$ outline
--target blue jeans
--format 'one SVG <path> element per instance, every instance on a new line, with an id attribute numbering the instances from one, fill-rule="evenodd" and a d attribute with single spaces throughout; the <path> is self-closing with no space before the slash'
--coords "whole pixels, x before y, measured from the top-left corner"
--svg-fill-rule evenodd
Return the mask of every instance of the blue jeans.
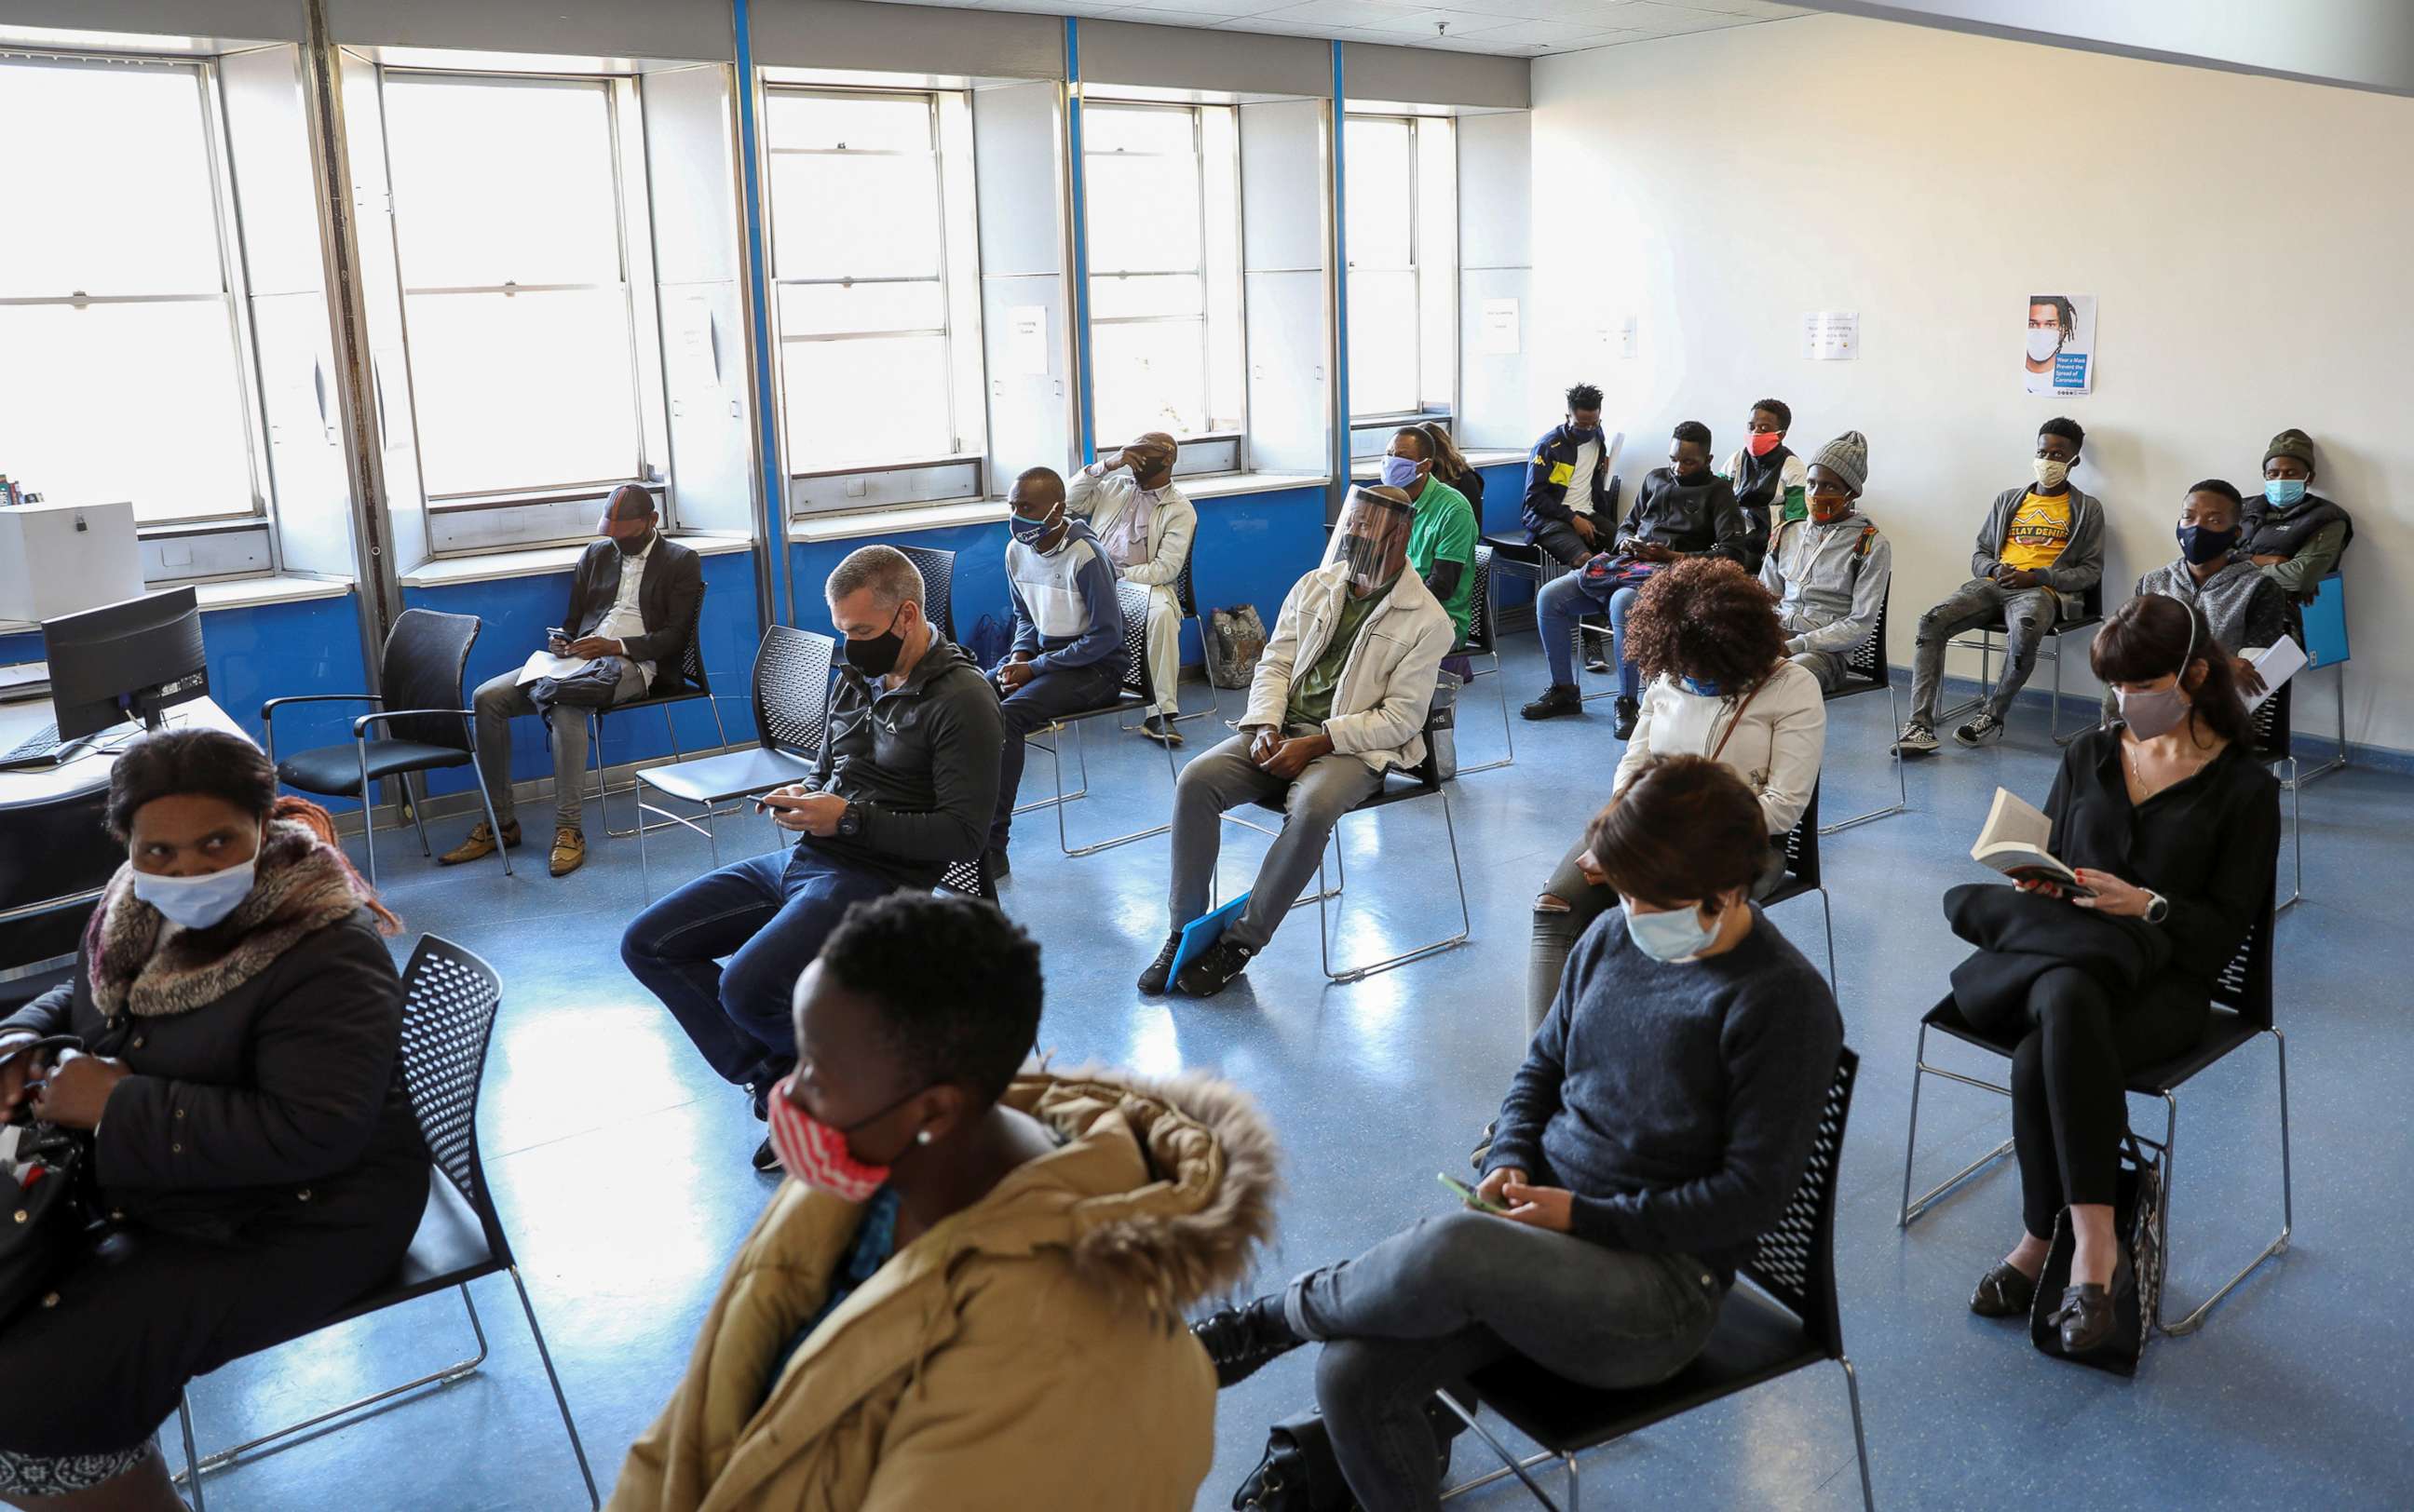
<path id="1" fill-rule="evenodd" d="M 765 1090 L 794 1067 L 797 1058 L 792 1012 L 794 985 L 850 905 L 896 891 L 896 882 L 832 861 L 801 843 L 788 851 L 753 857 L 701 877 L 648 907 L 625 928 L 620 956 L 632 975 L 662 1000 L 714 1072 L 732 1084 Z"/>
<path id="2" fill-rule="evenodd" d="M 1368 1508 L 1429 1510 L 1439 1504 L 1438 1445 L 1422 1405 L 1438 1389 L 1503 1357 L 1521 1356 L 1571 1381 L 1597 1388 L 1634 1387 L 1663 1381 L 1691 1361 L 1708 1339 L 1726 1288 L 1689 1255 L 1636 1253 L 1461 1208 L 1422 1222 L 1350 1260 L 1304 1275 L 1284 1294 L 1286 1319 L 1295 1335 L 1325 1342 L 1317 1369 L 1317 1395 L 1340 1466 L 1358 1502 Z"/>
<path id="3" fill-rule="evenodd" d="M 1603 600 L 1586 585 L 1581 571 L 1564 575 L 1543 586 L 1537 596 L 1537 618 L 1553 685 L 1575 685 L 1572 649 L 1575 624 L 1583 616 L 1607 612 L 1612 632 L 1613 651 L 1617 660 L 1618 692 L 1627 699 L 1639 699 L 1640 684 L 1638 671 L 1621 655 L 1624 621 L 1639 591 L 1633 586 L 1617 587 Z"/>

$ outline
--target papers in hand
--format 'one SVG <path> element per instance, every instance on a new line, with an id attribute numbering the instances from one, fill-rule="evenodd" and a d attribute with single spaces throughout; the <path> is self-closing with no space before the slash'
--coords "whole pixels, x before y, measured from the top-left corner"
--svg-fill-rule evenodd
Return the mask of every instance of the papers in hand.
<path id="1" fill-rule="evenodd" d="M 2050 838 L 2050 822 L 2041 811 L 2004 788 L 1998 789 L 1982 832 L 1972 850 L 1972 858 L 2017 880 L 2048 880 L 2077 887 L 2077 875 L 2046 850 Z"/>
<path id="2" fill-rule="evenodd" d="M 2263 691 L 2249 698 L 2244 705 L 2251 714 L 2308 663 L 2308 657 L 2293 637 L 2283 635 L 2278 642 L 2251 658 L 2251 663 L 2263 681 Z"/>
<path id="3" fill-rule="evenodd" d="M 515 685 L 524 686 L 547 677 L 561 678 L 571 676 L 589 665 L 590 660 L 556 655 L 547 651 L 540 650 L 530 654 L 515 679 Z"/>

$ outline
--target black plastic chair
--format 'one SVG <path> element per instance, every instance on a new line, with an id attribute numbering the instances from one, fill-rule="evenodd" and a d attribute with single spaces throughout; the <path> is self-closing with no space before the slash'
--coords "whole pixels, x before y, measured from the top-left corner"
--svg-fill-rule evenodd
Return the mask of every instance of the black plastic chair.
<path id="1" fill-rule="evenodd" d="M 468 1287 L 470 1281 L 506 1273 L 514 1286 L 592 1505 L 601 1505 L 596 1483 L 484 1172 L 476 1131 L 476 1115 L 486 1056 L 502 989 L 495 971 L 475 954 L 436 936 L 423 936 L 406 969 L 400 1063 L 410 1105 L 434 1163 L 426 1210 L 402 1263 L 385 1283 L 335 1314 L 294 1331 L 264 1348 L 293 1342 L 333 1327 L 451 1289 L 458 1289 L 479 1347 L 475 1356 L 206 1457 L 196 1459 L 188 1390 L 179 1408 L 187 1468 L 176 1478 L 192 1495 L 195 1512 L 206 1512 L 201 1476 L 259 1448 L 417 1389 L 465 1378 L 485 1361 L 489 1347 Z"/>
<path id="2" fill-rule="evenodd" d="M 754 747 L 638 771 L 641 878 L 648 899 L 651 896 L 645 837 L 648 831 L 678 826 L 705 835 L 710 846 L 715 867 L 719 866 L 717 836 L 711 823 L 731 800 L 753 796 L 809 777 L 825 741 L 837 645 L 832 637 L 775 624 L 759 645 L 753 678 L 753 705 L 758 738 Z M 648 804 L 647 793 L 701 807 L 701 814 L 691 815 Z M 647 823 L 648 815 L 659 817 L 661 823 Z"/>
<path id="3" fill-rule="evenodd" d="M 2066 634 L 2101 626 L 2104 613 L 2103 589 L 2100 580 L 2081 592 L 2081 613 L 2077 618 L 2059 619 L 2051 629 L 2044 632 L 2036 656 L 2053 663 L 2054 677 L 2049 733 L 2057 745 L 2065 746 L 2094 726 L 2082 726 L 2066 737 L 2060 733 L 2059 717 L 2062 690 L 2061 641 Z M 1975 640 L 1957 636 L 1948 645 L 1980 652 L 1978 695 L 1938 714 L 1940 725 L 1981 706 L 1995 684 L 1989 672 L 1989 659 L 1997 654 L 1993 640 L 2008 632 L 2000 614 L 1992 624 L 1978 628 Z"/>
<path id="4" fill-rule="evenodd" d="M 1507 754 L 1503 758 L 1478 764 L 1458 766 L 1457 777 L 1510 766 L 1514 763 L 1512 721 L 1508 708 L 1501 660 L 1498 648 L 1498 628 L 1491 586 L 1497 549 L 1479 542 L 1474 555 L 1474 581 L 1469 605 L 1469 623 L 1466 640 L 1453 654 L 1466 657 L 1470 664 L 1469 683 L 1479 676 L 1493 675 L 1499 700 Z M 1491 664 L 1487 670 L 1474 671 L 1471 663 L 1478 658 L 1489 658 Z"/>
<path id="5" fill-rule="evenodd" d="M 1898 782 L 1898 802 L 1825 825 L 1820 833 L 1830 835 L 1907 810 L 1907 790 L 1903 757 L 1893 742 L 1901 726 L 1898 698 L 1887 652 L 1891 593 L 1881 605 L 1878 620 L 1870 638 L 1846 655 L 1844 686 L 1823 695 L 1827 704 L 1884 689 L 1889 698 L 1889 718 L 1885 730 L 1887 744 Z"/>
<path id="6" fill-rule="evenodd" d="M 261 706 L 266 751 L 284 784 L 318 795 L 358 796 L 364 808 L 365 870 L 372 888 L 377 881 L 374 843 L 374 785 L 379 779 L 468 765 L 475 781 L 508 876 L 513 868 L 476 755 L 475 719 L 463 691 L 467 659 L 482 627 L 478 616 L 411 608 L 397 617 L 382 647 L 382 694 L 364 692 L 298 695 L 271 699 Z M 273 712 L 286 705 L 320 702 L 352 702 L 380 705 L 379 711 L 352 720 L 353 745 L 313 748 L 276 761 Z M 426 854 L 433 855 L 424 824 L 424 802 L 414 799 L 410 806 Z M 368 732 L 382 726 L 386 733 L 373 738 Z"/>
<path id="7" fill-rule="evenodd" d="M 952 615 L 951 587 L 956 553 L 951 550 L 901 544 L 894 547 L 910 560 L 921 576 L 924 587 L 923 615 L 943 638 L 952 643 L 957 641 Z"/>
<path id="8" fill-rule="evenodd" d="M 602 735 L 603 719 L 654 708 L 662 708 L 675 763 L 684 760 L 670 710 L 676 704 L 704 700 L 712 713 L 722 749 L 729 745 L 718 703 L 711 693 L 699 634 L 704 598 L 699 597 L 689 625 L 680 664 L 676 670 L 657 666 L 656 680 L 645 697 L 605 708 L 589 710 L 589 744 L 597 781 L 596 799 L 604 810 L 604 826 L 607 836 L 622 839 L 639 832 L 635 829 L 611 829 L 609 799 L 617 793 L 636 793 L 635 779 L 616 788 L 606 784 Z M 641 811 L 638 824 L 646 823 Z M 664 828 L 667 821 L 653 827 Z"/>
<path id="9" fill-rule="evenodd" d="M 938 890 L 952 892 L 995 903 L 1000 899 L 985 854 L 971 861 L 956 862 L 947 865 L 937 885 Z"/>
<path id="10" fill-rule="evenodd" d="M 1764 911 L 1796 898 L 1816 892 L 1822 905 L 1827 956 L 1827 980 L 1831 992 L 1839 992 L 1832 918 L 1829 896 L 1824 886 L 1818 838 L 1823 832 L 1818 824 L 1820 784 L 1816 782 L 1807 806 L 1784 839 L 1786 868 L 1783 878 L 1770 894 L 1758 900 Z"/>
<path id="11" fill-rule="evenodd" d="M 2275 912 L 2283 912 L 2302 898 L 2302 778 L 2292 746 L 2291 710 L 2294 680 L 2284 684 L 2251 713 L 2252 755 L 2276 773 L 2284 763 L 2288 775 L 2280 780 L 2290 800 L 2289 828 L 2292 863 L 2292 887 L 2287 897 L 2276 903 Z"/>
<path id="12" fill-rule="evenodd" d="M 1032 734 L 1031 743 L 1049 752 L 1055 776 L 1056 795 L 1016 807 L 1016 815 L 1052 806 L 1056 811 L 1061 849 L 1067 856 L 1081 857 L 1170 831 L 1170 823 L 1075 848 L 1070 845 L 1065 817 L 1065 806 L 1087 795 L 1088 779 L 1082 727 L 1089 719 L 1155 708 L 1155 696 L 1146 651 L 1147 587 L 1120 580 L 1116 586 L 1123 625 L 1123 667 L 1117 691 L 1111 701 L 1088 709 L 1059 716 Z M 1060 749 L 1062 734 L 1069 729 L 1074 736 L 1082 786 L 1069 793 L 1064 788 Z M 1178 777 L 1170 745 L 1162 747 L 1170 780 Z M 1035 738 L 1042 734 L 1054 737 L 1045 741 Z"/>
<path id="13" fill-rule="evenodd" d="M 1445 1492 L 1452 1497 L 1514 1474 L 1547 1509 L 1557 1506 L 1528 1474 L 1529 1468 L 1556 1460 L 1567 1469 L 1569 1512 L 1578 1506 L 1577 1454 L 1810 1366 L 1831 1360 L 1840 1367 L 1847 1382 L 1865 1508 L 1875 1508 L 1855 1371 L 1841 1341 L 1832 1243 L 1835 1190 L 1859 1058 L 1849 1046 L 1841 1051 L 1803 1179 L 1777 1224 L 1760 1238 L 1754 1255 L 1739 1271 L 1704 1350 L 1677 1374 L 1655 1386 L 1621 1390 L 1588 1389 L 1519 1357 L 1475 1371 L 1466 1384 L 1466 1392 L 1546 1452 L 1520 1460 L 1447 1388 L 1438 1399 L 1489 1444 L 1506 1467 Z"/>
<path id="14" fill-rule="evenodd" d="M 2165 1137 L 2160 1144 L 2139 1135 L 2138 1143 L 2154 1153 L 2163 1193 L 2153 1276 L 2139 1276 L 2140 1294 L 2156 1328 L 2174 1338 L 2198 1329 L 2210 1310 L 2266 1260 L 2287 1251 L 2293 1225 L 2285 1037 L 2274 1023 L 2272 950 L 2275 913 L 2269 889 L 2258 919 L 2214 983 L 2211 1016 L 2198 1046 L 2179 1057 L 2129 1074 L 2127 1092 L 2164 1099 L 2167 1116 Z M 2167 1320 L 2168 1238 L 2179 1090 L 2188 1080 L 2258 1037 L 2269 1034 L 2277 1057 L 2284 1220 L 2278 1238 L 2194 1311 L 2175 1322 Z M 2014 1150 L 2009 1138 L 1915 1200 L 1911 1195 L 1920 1077 L 1930 1075 L 2010 1097 L 2009 1087 L 1929 1064 L 1925 1058 L 1925 1043 L 1931 1029 L 2008 1060 L 2017 1045 L 1983 1034 L 1962 1018 L 1950 993 L 1922 1019 L 1917 1044 L 1899 1227 L 1905 1227 L 1981 1169 Z"/>
<path id="15" fill-rule="evenodd" d="M 1195 551 L 1185 558 L 1172 588 L 1176 599 L 1179 619 L 1188 621 L 1196 627 L 1204 656 L 1207 645 L 1207 627 L 1197 600 L 1193 575 L 1195 561 Z M 1211 676 L 1208 680 L 1209 707 L 1188 712 L 1177 712 L 1169 722 L 1179 723 L 1220 714 L 1220 705 L 1215 697 L 1215 689 Z M 1119 726 L 1127 731 L 1140 728 L 1136 725 Z M 1176 696 L 1178 710 L 1179 689 L 1177 686 Z"/>

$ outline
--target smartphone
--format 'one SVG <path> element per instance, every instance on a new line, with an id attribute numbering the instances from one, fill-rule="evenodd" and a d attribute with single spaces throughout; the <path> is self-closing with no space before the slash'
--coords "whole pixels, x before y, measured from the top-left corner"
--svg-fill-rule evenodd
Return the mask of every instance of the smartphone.
<path id="1" fill-rule="evenodd" d="M 560 627 L 548 627 L 545 631 L 547 648 L 558 643 L 566 645 L 569 639 L 565 630 Z"/>
<path id="2" fill-rule="evenodd" d="M 1505 1213 L 1509 1210 L 1505 1205 L 1483 1198 L 1473 1187 L 1445 1172 L 1437 1172 L 1437 1179 L 1468 1205 L 1487 1212 Z"/>

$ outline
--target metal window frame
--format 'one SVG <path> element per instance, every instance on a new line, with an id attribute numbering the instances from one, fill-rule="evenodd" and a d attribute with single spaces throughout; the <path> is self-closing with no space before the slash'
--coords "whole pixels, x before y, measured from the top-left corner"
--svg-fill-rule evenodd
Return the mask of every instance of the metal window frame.
<path id="1" fill-rule="evenodd" d="M 1411 323 L 1412 371 L 1419 398 L 1410 408 L 1350 413 L 1344 417 L 1346 430 L 1354 430 L 1426 412 L 1423 396 L 1424 269 L 1422 180 L 1419 156 L 1423 148 L 1421 117 L 1377 112 L 1344 111 L 1343 131 L 1345 145 L 1349 123 L 1360 120 L 1401 125 L 1408 131 L 1408 211 L 1410 230 L 1408 261 L 1405 266 L 1370 266 L 1363 270 L 1372 273 L 1408 273 L 1414 280 L 1414 317 Z M 1343 295 L 1349 299 L 1349 278 L 1362 267 L 1353 256 L 1343 269 Z M 1345 365 L 1350 361 L 1348 351 L 1340 355 Z M 1354 193 L 1358 186 L 1353 181 L 1349 188 Z"/>
<path id="2" fill-rule="evenodd" d="M 964 452 L 961 399 L 955 380 L 957 343 L 964 337 L 953 319 L 954 270 L 946 230 L 949 180 L 940 113 L 942 95 L 956 91 L 811 84 L 765 83 L 765 96 L 808 97 L 842 101 L 912 99 L 924 104 L 928 149 L 923 155 L 886 148 L 781 147 L 765 129 L 766 185 L 769 183 L 768 159 L 780 156 L 866 157 L 928 157 L 934 219 L 940 230 L 936 272 L 932 274 L 816 277 L 781 277 L 777 213 L 765 216 L 774 344 L 782 371 L 781 421 L 785 431 L 786 363 L 792 348 L 906 337 L 935 337 L 939 339 L 948 457 Z M 781 328 L 780 288 L 840 288 L 889 284 L 927 284 L 936 289 L 943 321 L 939 326 L 792 334 Z M 810 478 L 908 470 L 928 461 L 905 456 L 800 462 L 794 437 L 790 437 L 785 513 L 800 519 L 814 511 L 797 511 L 793 505 L 794 482 Z"/>
<path id="3" fill-rule="evenodd" d="M 233 175 L 216 58 L 70 52 L 0 47 L 0 62 L 91 71 L 153 67 L 189 72 L 194 82 L 204 158 L 211 177 L 212 230 L 218 261 L 219 289 L 216 294 L 0 296 L 0 307 L 71 306 L 219 303 L 224 313 L 234 360 L 237 408 L 241 413 L 250 499 L 245 508 L 138 520 L 138 533 L 199 526 L 241 529 L 268 527 L 272 571 L 281 566 L 281 552 L 275 526 L 273 480 L 270 473 L 261 374 L 233 189 Z"/>
<path id="4" fill-rule="evenodd" d="M 640 371 L 637 294 L 632 274 L 630 193 L 622 116 L 625 75 L 410 67 L 379 64 L 376 75 L 390 186 L 395 136 L 387 92 L 395 79 L 471 79 L 513 88 L 534 84 L 570 84 L 595 88 L 603 95 L 613 189 L 613 216 L 618 283 L 567 282 L 413 286 L 408 279 L 397 245 L 395 269 L 404 362 L 411 370 L 411 435 L 425 479 L 426 441 L 416 412 L 416 350 L 411 327 L 411 302 L 420 296 L 515 297 L 518 293 L 568 292 L 618 289 L 627 353 L 634 450 L 631 470 L 594 478 L 569 478 L 439 493 L 421 489 L 421 507 L 430 541 L 437 536 L 432 516 L 461 511 L 501 509 L 545 502 L 561 494 L 633 482 L 652 487 L 655 469 L 648 454 L 645 388 Z M 405 208 L 397 195 L 393 215 L 397 242 Z M 523 549 L 542 542 L 514 542 L 512 549 Z"/>

